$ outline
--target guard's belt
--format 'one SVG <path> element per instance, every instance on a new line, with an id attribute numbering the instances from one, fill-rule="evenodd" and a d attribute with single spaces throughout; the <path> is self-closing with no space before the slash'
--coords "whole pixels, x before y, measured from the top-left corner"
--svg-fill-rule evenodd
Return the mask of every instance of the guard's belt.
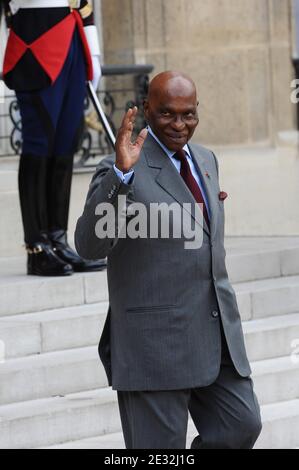
<path id="1" fill-rule="evenodd" d="M 70 5 L 69 0 L 11 0 L 9 3 L 10 9 L 12 13 L 13 14 L 17 13 L 18 10 L 22 8 L 22 9 L 37 8 L 44 8 L 65 7 L 69 7 Z"/>

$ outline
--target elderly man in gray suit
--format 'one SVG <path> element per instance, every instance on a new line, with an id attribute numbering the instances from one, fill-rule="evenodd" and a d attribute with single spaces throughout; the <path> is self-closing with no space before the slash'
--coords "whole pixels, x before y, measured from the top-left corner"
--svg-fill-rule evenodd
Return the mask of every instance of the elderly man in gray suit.
<path id="1" fill-rule="evenodd" d="M 162 72 L 151 81 L 144 111 L 149 128 L 141 131 L 134 144 L 131 140 L 137 109 L 130 109 L 125 115 L 117 138 L 115 155 L 103 159 L 97 168 L 90 185 L 83 213 L 77 223 L 75 242 L 78 253 L 84 258 L 94 260 L 108 257 L 109 310 L 99 346 L 99 353 L 105 368 L 109 383 L 116 390 L 125 442 L 128 449 L 183 449 L 186 445 L 188 410 L 199 433 L 191 445 L 192 449 L 222 448 L 243 449 L 252 448 L 261 430 L 260 410 L 253 388 L 250 366 L 246 354 L 240 317 L 234 291 L 229 281 L 225 263 L 224 234 L 224 199 L 226 194 L 220 191 L 218 177 L 218 164 L 214 152 L 189 142 L 198 124 L 196 88 L 192 80 L 179 72 Z M 158 236 L 123 236 L 123 229 L 133 220 L 128 208 L 134 203 L 142 204 L 148 215 L 152 204 L 178 204 L 184 214 L 189 214 L 197 231 L 201 233 L 202 241 L 197 248 L 187 249 L 185 235 L 164 237 L 159 230 Z M 96 226 L 104 220 L 115 223 L 116 232 L 103 237 Z M 101 206 L 107 208 L 109 204 L 116 212 L 102 211 Z M 201 218 L 196 216 L 195 207 L 200 207 Z M 120 212 L 125 215 L 122 220 L 115 214 Z M 169 218 L 169 224 L 173 229 L 174 219 Z"/>

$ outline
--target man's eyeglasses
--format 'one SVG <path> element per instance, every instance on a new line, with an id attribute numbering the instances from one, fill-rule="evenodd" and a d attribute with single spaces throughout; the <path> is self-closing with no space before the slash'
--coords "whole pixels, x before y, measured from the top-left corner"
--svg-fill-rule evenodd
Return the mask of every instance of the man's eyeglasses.
<path id="1" fill-rule="evenodd" d="M 161 120 L 162 118 L 164 122 L 169 122 L 169 123 L 177 121 L 181 121 L 188 125 L 192 124 L 196 124 L 198 121 L 198 115 L 193 113 L 179 114 L 167 112 L 161 112 L 159 115 Z"/>

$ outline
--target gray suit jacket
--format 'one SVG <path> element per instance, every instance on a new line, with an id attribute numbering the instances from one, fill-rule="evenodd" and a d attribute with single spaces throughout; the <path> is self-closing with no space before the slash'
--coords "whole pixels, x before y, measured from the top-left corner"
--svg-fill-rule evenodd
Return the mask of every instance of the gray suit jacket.
<path id="1" fill-rule="evenodd" d="M 131 238 L 99 239 L 95 233 L 95 226 L 100 217 L 94 214 L 96 206 L 103 202 L 109 202 L 117 206 L 117 195 L 128 195 L 128 202 L 141 202 L 147 207 L 153 202 L 170 204 L 174 202 L 194 204 L 194 198 L 171 161 L 152 137 L 148 136 L 143 147 L 140 159 L 134 168 L 136 177 L 130 186 L 120 182 L 113 168 L 114 156 L 107 157 L 99 164 L 91 182 L 83 214 L 78 220 L 75 235 L 75 243 L 78 253 L 87 260 L 108 257 L 107 269 L 110 306 L 99 346 L 99 353 L 107 373 L 109 384 L 116 390 L 171 390 L 206 386 L 215 381 L 219 372 L 221 356 L 221 338 L 219 317 L 216 312 L 220 313 L 228 346 L 234 364 L 240 376 L 248 376 L 251 372 L 246 354 L 240 317 L 234 291 L 229 281 L 225 264 L 224 233 L 224 202 L 219 200 L 218 163 L 212 152 L 198 145 L 189 144 L 196 165 L 205 188 L 211 211 L 210 232 L 204 219 L 197 223 L 199 230 L 203 230 L 203 242 L 201 248 L 194 250 L 185 250 L 183 238 Z"/>

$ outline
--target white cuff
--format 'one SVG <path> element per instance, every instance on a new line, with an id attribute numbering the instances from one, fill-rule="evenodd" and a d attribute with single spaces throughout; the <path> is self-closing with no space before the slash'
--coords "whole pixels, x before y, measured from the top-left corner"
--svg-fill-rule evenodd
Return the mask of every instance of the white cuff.
<path id="1" fill-rule="evenodd" d="M 90 52 L 92 56 L 100 56 L 101 54 L 99 42 L 97 27 L 94 25 L 89 25 L 84 27 L 84 29 L 87 40 L 89 46 Z"/>
<path id="2" fill-rule="evenodd" d="M 16 14 L 20 7 L 20 6 L 17 1 L 18 0 L 11 0 L 9 3 L 9 5 L 12 15 Z"/>
<path id="3" fill-rule="evenodd" d="M 134 174 L 134 170 L 130 170 L 128 173 L 124 173 L 116 167 L 115 163 L 113 166 L 116 173 L 119 178 L 123 183 L 128 184 L 130 183 L 130 180 L 133 174 Z"/>

